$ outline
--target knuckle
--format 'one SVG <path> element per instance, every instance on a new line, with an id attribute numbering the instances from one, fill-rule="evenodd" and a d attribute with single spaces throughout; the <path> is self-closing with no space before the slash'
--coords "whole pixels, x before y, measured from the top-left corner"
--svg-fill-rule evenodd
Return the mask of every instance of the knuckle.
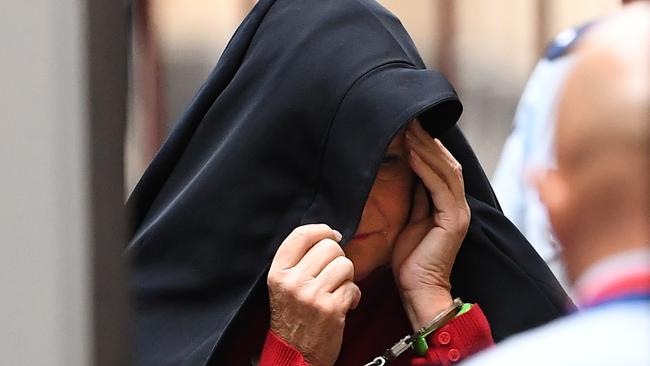
<path id="1" fill-rule="evenodd" d="M 332 254 L 333 255 L 340 256 L 344 255 L 344 252 L 340 245 L 335 241 L 331 239 L 327 238 L 320 241 L 327 251 L 327 252 Z"/>
<path id="2" fill-rule="evenodd" d="M 334 259 L 334 260 L 336 267 L 337 265 L 337 270 L 353 275 L 354 271 L 354 265 L 352 261 L 348 258 L 344 256 L 340 256 Z"/>
<path id="3" fill-rule="evenodd" d="M 307 237 L 307 229 L 304 227 L 306 226 L 300 226 L 296 228 L 291 232 L 291 234 L 289 235 L 298 240 L 306 239 Z"/>
<path id="4" fill-rule="evenodd" d="M 295 294 L 299 292 L 300 288 L 301 288 L 299 279 L 295 275 L 291 275 L 283 278 L 279 280 L 278 285 L 278 286 L 286 292 L 293 294 Z"/>
<path id="5" fill-rule="evenodd" d="M 466 203 L 461 211 L 461 214 L 459 220 L 462 225 L 463 226 L 467 226 L 469 223 L 471 219 L 471 212 Z"/>
<path id="6" fill-rule="evenodd" d="M 457 236 L 461 238 L 462 238 L 466 235 L 468 228 L 469 222 L 470 221 L 465 218 L 465 216 L 463 216 L 459 219 L 459 223 L 455 230 Z"/>
<path id="7" fill-rule="evenodd" d="M 344 327 L 345 325 L 345 317 L 344 315 L 340 315 L 334 319 L 338 327 Z"/>
<path id="8" fill-rule="evenodd" d="M 462 166 L 460 163 L 456 162 L 454 162 L 452 166 L 452 168 L 453 172 L 457 175 L 462 176 Z"/>
<path id="9" fill-rule="evenodd" d="M 332 318 L 337 316 L 340 312 L 337 303 L 332 301 L 323 301 L 318 303 L 318 309 L 320 313 L 329 318 Z"/>
<path id="10" fill-rule="evenodd" d="M 316 304 L 317 304 L 316 293 L 312 291 L 307 288 L 300 290 L 295 293 L 295 298 L 297 302 L 303 305 L 308 306 L 312 306 Z"/>
<path id="11" fill-rule="evenodd" d="M 274 275 L 267 278 L 267 283 L 269 291 L 273 292 L 277 295 L 283 296 L 294 301 L 302 302 L 304 295 L 305 289 L 304 287 L 295 276 L 287 275 L 280 276 Z"/>
<path id="12" fill-rule="evenodd" d="M 348 257 L 344 256 L 339 256 L 333 259 L 332 260 L 332 264 L 336 269 L 338 271 L 347 270 L 351 263 L 352 263 Z"/>
<path id="13" fill-rule="evenodd" d="M 300 227 L 303 228 L 307 231 L 323 231 L 323 232 L 331 230 L 331 229 L 328 225 L 323 223 L 318 223 L 320 224 L 307 224 Z"/>
<path id="14" fill-rule="evenodd" d="M 281 283 L 281 277 L 278 272 L 274 271 L 270 271 L 267 276 L 267 285 L 270 287 L 277 287 L 277 285 Z"/>
<path id="15" fill-rule="evenodd" d="M 336 302 L 337 307 L 336 311 L 340 313 L 346 313 L 348 309 L 352 306 L 352 304 L 359 300 L 361 296 L 361 291 L 357 285 L 350 280 L 347 280 L 342 286 L 344 291 L 340 291 L 339 298 Z"/>
<path id="16" fill-rule="evenodd" d="M 462 222 L 466 220 L 468 216 L 467 211 L 466 211 L 464 206 L 461 205 L 458 209 L 457 212 L 457 221 L 458 219 L 461 223 Z"/>
<path id="17" fill-rule="evenodd" d="M 351 286 L 354 293 L 360 295 L 361 295 L 361 292 L 360 287 L 353 282 L 351 282 Z"/>
<path id="18" fill-rule="evenodd" d="M 349 293 L 353 298 L 361 295 L 361 291 L 359 287 L 357 285 L 350 281 L 349 289 L 348 291 Z"/>
<path id="19" fill-rule="evenodd" d="M 331 230 L 329 226 L 329 225 L 323 223 L 320 223 L 316 224 L 309 224 L 305 226 L 311 226 L 318 229 L 322 229 Z"/>
<path id="20" fill-rule="evenodd" d="M 343 255 L 338 257 L 334 260 L 337 260 L 342 267 L 348 267 L 353 268 L 354 266 L 352 261 L 347 257 Z"/>
<path id="21" fill-rule="evenodd" d="M 351 281 L 350 282 L 351 290 L 355 293 L 361 293 L 361 291 L 358 285 Z"/>
<path id="22" fill-rule="evenodd" d="M 296 227 L 290 234 L 290 238 L 291 237 L 296 240 L 310 240 L 310 237 L 316 232 L 324 232 L 331 231 L 331 228 L 326 224 L 307 224 Z"/>

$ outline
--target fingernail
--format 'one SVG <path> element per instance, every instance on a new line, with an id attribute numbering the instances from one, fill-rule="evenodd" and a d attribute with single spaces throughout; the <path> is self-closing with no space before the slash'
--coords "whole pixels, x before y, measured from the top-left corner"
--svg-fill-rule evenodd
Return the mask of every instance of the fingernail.
<path id="1" fill-rule="evenodd" d="M 339 231 L 335 230 L 333 230 L 335 237 L 336 241 L 339 242 L 341 241 L 343 236 L 342 235 Z"/>

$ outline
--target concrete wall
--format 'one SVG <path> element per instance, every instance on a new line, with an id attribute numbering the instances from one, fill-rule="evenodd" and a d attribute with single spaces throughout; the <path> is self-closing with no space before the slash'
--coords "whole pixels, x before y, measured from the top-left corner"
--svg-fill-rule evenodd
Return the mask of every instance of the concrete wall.
<path id="1" fill-rule="evenodd" d="M 33 0 L 26 2 L 3 2 L 0 6 L 0 43 L 4 46 L 0 63 L 0 83 L 2 90 L 0 107 L 0 365 L 38 366 L 127 365 L 127 346 L 125 286 L 121 256 L 124 245 L 122 233 L 122 163 L 126 91 L 126 54 L 121 52 L 126 14 L 121 5 L 97 0 Z"/>
<path id="2" fill-rule="evenodd" d="M 2 188 L 0 192 L 0 285 L 2 296 L 0 303 L 0 363 L 6 365 L 86 365 L 90 363 L 90 280 L 88 276 L 89 261 L 87 244 L 89 232 L 86 226 L 88 204 L 86 147 L 84 143 L 88 131 L 84 124 L 86 109 L 83 99 L 84 89 L 83 11 L 80 2 L 65 0 L 35 0 L 28 2 L 3 2 L 0 11 L 0 41 L 5 49 L 0 60 L 0 84 L 4 93 L 0 101 L 0 172 Z"/>

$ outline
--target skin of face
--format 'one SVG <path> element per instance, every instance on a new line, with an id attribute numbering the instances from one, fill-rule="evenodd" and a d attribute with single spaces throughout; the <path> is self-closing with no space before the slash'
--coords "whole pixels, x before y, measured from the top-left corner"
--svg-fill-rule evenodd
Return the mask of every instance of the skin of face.
<path id="1" fill-rule="evenodd" d="M 409 165 L 408 152 L 405 143 L 404 131 L 402 130 L 394 137 L 386 151 L 379 168 L 374 182 L 365 205 L 359 225 L 355 234 L 343 249 L 347 257 L 353 262 L 355 271 L 354 282 L 364 279 L 374 270 L 383 265 L 389 265 L 395 241 L 407 222 L 411 206 L 412 190 L 415 176 Z"/>

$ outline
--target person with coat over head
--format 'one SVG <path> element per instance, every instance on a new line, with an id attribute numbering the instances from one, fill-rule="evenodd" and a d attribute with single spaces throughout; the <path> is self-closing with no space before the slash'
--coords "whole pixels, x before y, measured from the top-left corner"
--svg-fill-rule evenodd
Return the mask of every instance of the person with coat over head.
<path id="1" fill-rule="evenodd" d="M 238 28 L 215 68 L 146 171 L 128 201 L 133 232 L 127 251 L 132 263 L 132 288 L 135 304 L 137 365 L 339 365 L 380 364 L 385 350 L 423 326 L 428 330 L 408 340 L 408 351 L 390 362 L 394 365 L 423 364 L 451 364 L 509 336 L 547 322 L 563 314 L 570 302 L 544 263 L 502 212 L 476 156 L 455 124 L 463 108 L 453 88 L 441 73 L 426 68 L 412 41 L 396 17 L 373 0 L 260 0 Z"/>

